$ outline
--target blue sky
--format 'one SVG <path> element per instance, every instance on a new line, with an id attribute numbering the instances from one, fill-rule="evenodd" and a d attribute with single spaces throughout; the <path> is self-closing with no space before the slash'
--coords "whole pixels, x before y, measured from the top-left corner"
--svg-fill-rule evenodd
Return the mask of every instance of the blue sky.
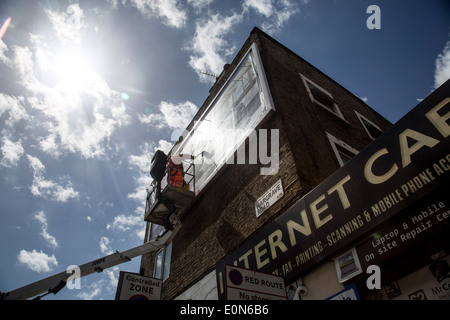
<path id="1" fill-rule="evenodd" d="M 156 149 L 169 150 L 172 144 L 172 133 L 178 129 L 184 129 L 206 98 L 213 79 L 201 73 L 220 74 L 225 63 L 231 62 L 255 25 L 338 82 L 392 122 L 397 121 L 450 76 L 450 2 L 442 0 L 423 1 L 273 0 L 220 1 L 216 0 L 83 0 L 53 1 L 25 0 L 15 1 L 1 0 L 0 5 L 0 25 L 11 17 L 9 27 L 0 42 L 0 204 L 0 291 L 8 291 L 65 270 L 69 265 L 82 264 L 117 250 L 122 251 L 142 243 L 145 225 L 143 217 L 150 159 Z M 80 290 L 63 289 L 57 296 L 50 295 L 44 299 L 114 299 L 119 270 L 139 272 L 140 257 L 129 262 L 82 279 Z M 368 6 L 377 4 L 381 11 L 381 29 L 369 30 L 366 25 Z"/>

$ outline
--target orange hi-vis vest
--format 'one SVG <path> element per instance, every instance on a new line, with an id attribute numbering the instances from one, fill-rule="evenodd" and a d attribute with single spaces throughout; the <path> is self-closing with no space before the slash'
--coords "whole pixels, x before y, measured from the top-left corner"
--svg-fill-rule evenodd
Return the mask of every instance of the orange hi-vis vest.
<path id="1" fill-rule="evenodd" d="M 177 187 L 183 188 L 183 165 L 182 163 L 178 164 L 175 164 L 170 158 L 167 162 L 167 167 L 169 174 L 169 184 L 171 184 Z"/>

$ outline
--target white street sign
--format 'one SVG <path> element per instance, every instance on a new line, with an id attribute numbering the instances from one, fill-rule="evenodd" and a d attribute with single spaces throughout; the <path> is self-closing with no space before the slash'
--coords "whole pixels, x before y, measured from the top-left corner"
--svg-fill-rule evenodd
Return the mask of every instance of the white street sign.
<path id="1" fill-rule="evenodd" d="M 265 294 L 257 292 L 253 292 L 234 288 L 230 287 L 228 287 L 226 292 L 227 296 L 226 295 L 227 300 L 253 300 L 251 301 L 258 300 L 286 300 L 286 297 L 283 297 Z"/>
<path id="2" fill-rule="evenodd" d="M 285 283 L 283 278 L 275 275 L 258 272 L 230 265 L 226 265 L 225 270 L 226 276 L 227 300 L 258 300 L 262 299 L 281 300 L 286 300 L 287 298 Z"/>
<path id="3" fill-rule="evenodd" d="M 258 217 L 284 196 L 284 193 L 281 179 L 280 179 L 271 187 L 260 197 L 256 200 L 255 205 L 256 217 Z"/>
<path id="4" fill-rule="evenodd" d="M 120 271 L 120 273 L 116 295 L 116 300 L 160 300 L 161 296 L 162 280 L 149 277 L 142 276 L 138 274 L 134 273 Z"/>

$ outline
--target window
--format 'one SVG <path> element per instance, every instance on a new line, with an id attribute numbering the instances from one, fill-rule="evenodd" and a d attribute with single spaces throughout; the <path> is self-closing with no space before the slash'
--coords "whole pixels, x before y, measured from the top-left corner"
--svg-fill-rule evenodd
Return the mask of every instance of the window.
<path id="1" fill-rule="evenodd" d="M 338 106 L 335 102 L 333 97 L 330 93 L 302 75 L 300 74 L 312 102 L 328 111 L 342 119 L 344 118 Z"/>
<path id="2" fill-rule="evenodd" d="M 369 137 L 373 140 L 374 140 L 384 132 L 376 125 L 365 117 L 360 114 L 356 111 L 355 112 L 356 114 L 361 123 Z"/>
<path id="3" fill-rule="evenodd" d="M 210 180 L 233 155 L 238 148 L 255 129 L 269 114 L 274 109 L 257 46 L 254 43 L 250 49 L 235 69 L 233 73 L 212 102 L 184 138 L 182 142 L 174 147 L 173 153 L 191 154 L 195 156 L 195 184 L 197 193 L 204 189 Z"/>
<path id="4" fill-rule="evenodd" d="M 155 259 L 155 263 L 154 268 L 153 277 L 158 279 L 162 279 L 163 281 L 167 279 L 170 273 L 171 250 L 172 247 L 172 242 L 157 252 Z"/>
<path id="5" fill-rule="evenodd" d="M 358 150 L 355 149 L 346 143 L 338 139 L 332 135 L 327 132 L 327 136 L 329 140 L 333 151 L 339 164 L 341 167 L 351 160 L 354 156 L 358 154 Z"/>
<path id="6" fill-rule="evenodd" d="M 148 240 L 146 241 L 152 241 L 156 239 L 163 234 L 166 230 L 164 227 L 154 223 L 149 223 Z"/>
<path id="7" fill-rule="evenodd" d="M 348 162 L 353 158 L 354 154 L 350 152 L 345 148 L 341 147 L 340 145 L 336 145 L 337 150 L 340 160 L 341 166 L 345 165 Z"/>

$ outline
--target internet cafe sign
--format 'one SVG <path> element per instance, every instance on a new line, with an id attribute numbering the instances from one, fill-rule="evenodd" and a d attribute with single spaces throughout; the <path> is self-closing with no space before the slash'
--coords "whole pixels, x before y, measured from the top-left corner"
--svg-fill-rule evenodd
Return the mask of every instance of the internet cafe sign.
<path id="1" fill-rule="evenodd" d="M 225 264 L 237 265 L 249 269 L 275 274 L 283 277 L 287 283 L 294 280 L 326 259 L 330 259 L 346 246 L 360 239 L 382 223 L 413 204 L 421 198 L 450 180 L 450 79 L 429 96 L 376 140 L 341 168 L 301 199 L 273 222 L 249 239 L 239 248 L 218 264 L 216 272 L 220 297 L 224 297 L 223 275 Z"/>

